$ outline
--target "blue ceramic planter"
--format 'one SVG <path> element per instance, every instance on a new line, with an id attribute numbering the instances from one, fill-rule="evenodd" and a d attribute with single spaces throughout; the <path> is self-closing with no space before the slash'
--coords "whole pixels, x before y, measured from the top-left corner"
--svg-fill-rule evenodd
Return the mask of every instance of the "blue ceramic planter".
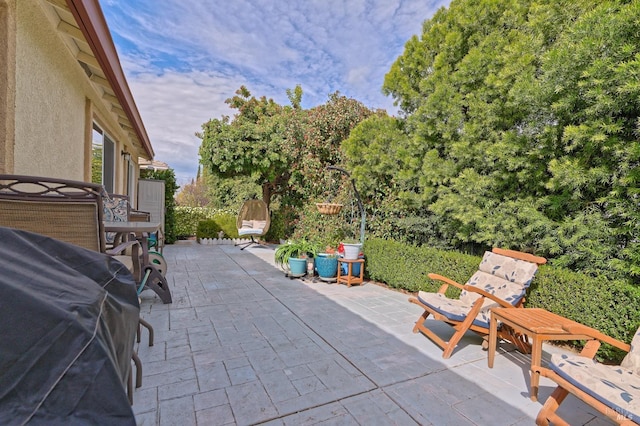
<path id="1" fill-rule="evenodd" d="M 360 263 L 353 263 L 352 266 L 351 276 L 359 276 L 360 272 Z M 347 276 L 348 274 L 348 264 L 346 263 L 342 263 L 341 266 L 342 269 L 341 274 Z"/>
<path id="2" fill-rule="evenodd" d="M 334 255 L 334 257 L 330 257 L 325 254 L 319 254 L 315 259 L 315 264 L 318 275 L 322 278 L 333 278 L 337 276 L 338 260 Z"/>
<path id="3" fill-rule="evenodd" d="M 307 259 L 291 258 L 289 258 L 289 262 L 290 272 L 293 275 L 303 275 L 306 273 L 307 263 Z"/>

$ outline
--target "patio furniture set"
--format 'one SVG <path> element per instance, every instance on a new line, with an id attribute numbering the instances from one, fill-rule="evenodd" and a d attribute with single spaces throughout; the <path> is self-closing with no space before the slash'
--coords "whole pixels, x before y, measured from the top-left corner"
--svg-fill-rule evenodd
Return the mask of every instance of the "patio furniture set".
<path id="1" fill-rule="evenodd" d="M 525 292 L 534 278 L 538 265 L 546 263 L 546 259 L 515 251 L 494 248 L 491 252 L 486 252 L 476 273 L 463 285 L 437 274 L 429 274 L 430 278 L 444 283 L 436 293 L 421 292 L 408 300 L 423 308 L 424 312 L 415 323 L 414 332 L 420 332 L 443 349 L 443 358 L 449 358 L 466 331 L 472 331 L 484 337 L 483 347 L 488 347 L 488 367 L 493 367 L 498 340 L 510 341 L 520 351 L 531 355 L 531 367 L 530 396 L 533 401 L 537 400 L 540 375 L 555 381 L 558 386 L 545 402 L 536 419 L 538 425 L 564 425 L 568 424 L 556 413 L 566 396 L 571 393 L 615 422 L 624 425 L 640 424 L 640 328 L 636 333 L 630 345 L 612 338 L 596 330 L 540 308 L 523 308 Z M 542 342 L 562 340 L 581 340 L 587 342 L 579 355 L 552 355 L 548 368 L 542 366 Z M 601 343 L 607 343 L 628 353 L 620 365 L 605 365 L 597 362 L 594 357 Z M 455 331 L 447 342 L 428 327 L 426 319 L 430 316 L 453 327 Z M 459 298 L 453 299 L 446 296 L 445 292 L 450 285 L 461 290 Z"/>
<path id="2" fill-rule="evenodd" d="M 0 228 L 25 231 L 34 236 L 47 237 L 78 249 L 99 254 L 118 261 L 117 265 L 124 265 L 135 287 L 128 304 L 135 306 L 137 321 L 134 325 L 138 342 L 141 337 L 141 325 L 149 331 L 149 345 L 153 346 L 153 327 L 139 316 L 139 293 L 145 289 L 153 290 L 164 303 L 172 303 L 171 293 L 166 278 L 166 264 L 161 254 L 162 246 L 158 247 L 161 237 L 154 236 L 155 247 L 151 250 L 150 235 L 160 232 L 161 224 L 156 222 L 142 221 L 149 218 L 142 212 L 132 211 L 125 196 L 108 195 L 101 185 L 75 181 L 28 176 L 0 175 Z M 121 365 L 126 365 L 122 372 L 130 403 L 133 397 L 133 373 L 130 361 L 123 363 L 122 358 L 133 361 L 136 367 L 135 387 L 140 387 L 142 378 L 142 363 L 133 349 L 133 340 L 126 350 L 113 350 Z M 66 253 L 53 253 L 56 259 L 65 260 Z M 117 341 L 112 335 L 106 342 Z M 114 276 L 122 271 L 110 271 Z M 56 360 L 56 354 L 51 354 L 52 360 Z M 3 244 L 12 243 L 6 239 Z"/>
<path id="3" fill-rule="evenodd" d="M 559 385 L 544 404 L 536 420 L 538 425 L 566 424 L 556 412 L 568 393 L 573 394 L 619 424 L 640 424 L 640 328 L 630 345 L 620 341 L 543 309 L 523 308 L 525 294 L 539 266 L 547 262 L 544 258 L 516 251 L 495 248 L 485 253 L 476 273 L 463 285 L 441 275 L 429 274 L 430 278 L 444 283 L 436 293 L 421 292 L 408 300 L 425 310 L 416 322 L 413 331 L 422 333 L 443 349 L 443 358 L 450 358 L 464 333 L 472 331 L 484 337 L 483 347 L 488 348 L 488 366 L 492 368 L 499 339 L 511 342 L 520 351 L 531 355 L 530 398 L 537 401 L 540 375 L 552 380 Z M 165 278 L 166 264 L 159 251 L 149 249 L 149 235 L 161 228 L 159 223 L 131 220 L 133 216 L 145 218 L 139 211 L 133 215 L 126 197 L 107 196 L 101 186 L 80 182 L 22 176 L 0 175 L 0 226 L 28 231 L 16 239 L 37 235 L 73 244 L 98 255 L 116 259 L 127 267 L 129 276 L 135 287 L 125 302 L 136 308 L 137 323 L 128 325 L 135 329 L 140 342 L 140 324 L 149 330 L 149 346 L 153 345 L 153 328 L 139 317 L 139 294 L 144 289 L 151 289 L 166 303 L 171 303 L 171 294 Z M 129 359 L 136 365 L 136 387 L 141 386 L 141 364 L 130 341 L 124 350 L 114 350 L 122 367 L 119 376 L 128 392 L 130 404 L 133 396 L 133 373 Z M 586 340 L 580 355 L 553 355 L 548 367 L 542 367 L 542 342 L 553 340 Z M 602 365 L 593 359 L 602 341 L 629 353 L 620 366 Z M 363 283 L 363 259 L 347 261 L 348 273 L 337 278 L 349 286 Z M 451 326 L 455 331 L 448 341 L 430 329 L 429 316 Z M 264 235 L 268 226 L 268 208 L 265 223 L 251 224 L 250 236 Z M 445 293 L 450 286 L 460 289 L 459 298 L 450 298 Z M 350 273 L 355 261 L 361 265 L 359 277 Z M 258 202 L 255 207 L 247 206 L 247 212 L 261 210 Z M 247 219 L 240 215 L 239 224 L 243 228 Z M 48 240 L 38 240 L 49 246 Z"/>

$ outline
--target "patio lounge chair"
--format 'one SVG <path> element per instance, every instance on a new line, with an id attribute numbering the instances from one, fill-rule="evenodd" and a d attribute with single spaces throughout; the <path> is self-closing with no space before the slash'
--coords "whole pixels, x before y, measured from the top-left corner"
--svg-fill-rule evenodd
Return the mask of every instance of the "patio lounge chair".
<path id="1" fill-rule="evenodd" d="M 251 240 L 249 242 L 236 244 L 242 246 L 241 251 L 253 244 L 258 244 L 254 237 L 264 236 L 268 232 L 270 225 L 270 215 L 268 206 L 264 201 L 257 199 L 249 199 L 244 202 L 237 218 L 237 226 L 239 237 L 250 236 Z"/>
<path id="2" fill-rule="evenodd" d="M 444 283 L 436 293 L 420 291 L 417 296 L 409 298 L 409 302 L 416 304 L 424 309 L 424 313 L 418 318 L 413 329 L 414 333 L 421 332 L 443 349 L 443 358 L 449 358 L 462 337 L 469 330 L 486 337 L 489 333 L 490 309 L 494 307 L 522 307 L 525 294 L 539 266 L 547 262 L 545 258 L 517 251 L 495 248 L 490 252 L 486 252 L 476 273 L 463 285 L 438 274 L 428 274 L 430 278 Z M 429 329 L 425 320 L 430 316 L 451 326 L 456 330 L 447 342 Z M 500 327 L 498 334 L 499 338 L 511 341 L 523 352 L 530 352 L 530 346 L 523 336 L 517 335 L 506 327 Z M 444 294 L 450 285 L 462 290 L 458 299 L 450 299 Z"/>
<path id="3" fill-rule="evenodd" d="M 548 398 L 536 418 L 536 425 L 568 425 L 556 412 L 568 394 L 572 394 L 605 415 L 619 425 L 640 425 L 640 329 L 638 329 L 630 345 L 615 339 L 585 325 L 576 325 L 567 329 L 572 333 L 586 335 L 595 339 L 587 342 L 580 354 L 573 355 L 561 354 L 552 354 L 549 368 L 541 367 L 533 367 L 534 371 L 556 382 L 558 386 Z M 620 365 L 605 365 L 593 360 L 601 343 L 607 343 L 628 353 Z"/>
<path id="4" fill-rule="evenodd" d="M 136 240 L 126 241 L 111 249 L 107 249 L 103 221 L 103 204 L 104 188 L 100 185 L 76 181 L 30 176 L 8 175 L 0 175 L 0 226 L 28 231 L 43 235 L 94 251 L 109 254 L 127 267 L 138 284 L 142 280 L 141 253 L 140 245 Z M 137 372 L 136 387 L 141 386 L 141 363 L 134 351 L 133 357 Z M 152 342 L 150 333 L 150 346 Z"/>

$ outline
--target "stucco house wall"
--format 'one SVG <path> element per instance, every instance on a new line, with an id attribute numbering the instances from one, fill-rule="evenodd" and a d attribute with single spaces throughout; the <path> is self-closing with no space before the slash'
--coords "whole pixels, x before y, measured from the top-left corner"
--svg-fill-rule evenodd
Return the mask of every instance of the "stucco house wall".
<path id="1" fill-rule="evenodd" d="M 121 70 L 117 56 L 97 0 L 0 0 L 0 173 L 43 176 L 91 182 L 92 129 L 94 121 L 115 144 L 115 193 L 127 194 L 129 164 L 122 153 L 129 153 L 133 164 L 134 181 L 139 177 L 138 158 L 152 160 L 153 151 Z M 90 49 L 97 58 L 88 58 L 86 53 L 80 52 L 83 61 L 89 60 L 93 67 L 100 67 L 104 75 L 98 75 L 78 59 L 78 49 L 74 43 L 81 43 L 80 51 Z M 64 14 L 67 22 L 62 22 L 59 13 Z"/>
<path id="2" fill-rule="evenodd" d="M 87 78 L 72 57 L 43 12 L 38 2 L 26 0 L 17 2 L 16 62 L 15 137 L 17 149 L 14 158 L 14 174 L 36 175 L 86 181 L 85 152 L 85 125 L 86 85 L 82 82 Z"/>

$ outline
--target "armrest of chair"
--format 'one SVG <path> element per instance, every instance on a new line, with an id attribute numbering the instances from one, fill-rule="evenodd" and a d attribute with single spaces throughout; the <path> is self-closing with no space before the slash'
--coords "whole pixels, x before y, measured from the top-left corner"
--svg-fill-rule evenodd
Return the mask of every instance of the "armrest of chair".
<path id="1" fill-rule="evenodd" d="M 575 323 L 575 324 L 562 325 L 563 329 L 573 334 L 579 334 L 588 336 L 601 342 L 609 344 L 622 350 L 628 352 L 630 351 L 630 345 L 621 341 L 611 337 L 597 330 L 582 324 Z"/>
<path id="2" fill-rule="evenodd" d="M 437 292 L 444 294 L 447 289 L 449 285 L 451 285 L 460 289 L 464 289 L 464 286 L 446 277 L 433 273 L 429 273 L 428 276 L 430 279 L 443 282 L 444 283 Z"/>
<path id="3" fill-rule="evenodd" d="M 130 241 L 126 241 L 111 249 L 106 250 L 106 254 L 113 256 L 123 256 L 127 255 L 124 250 L 131 249 L 131 253 L 130 254 L 132 259 L 133 269 L 132 273 L 137 283 L 142 279 L 142 248 L 138 240 L 132 240 Z"/>
<path id="4" fill-rule="evenodd" d="M 509 308 L 513 308 L 514 306 L 508 302 L 504 300 L 499 298 L 492 294 L 487 292 L 484 290 L 474 286 L 464 285 L 463 289 L 471 292 L 476 293 L 493 301 L 497 303 L 502 307 Z"/>

